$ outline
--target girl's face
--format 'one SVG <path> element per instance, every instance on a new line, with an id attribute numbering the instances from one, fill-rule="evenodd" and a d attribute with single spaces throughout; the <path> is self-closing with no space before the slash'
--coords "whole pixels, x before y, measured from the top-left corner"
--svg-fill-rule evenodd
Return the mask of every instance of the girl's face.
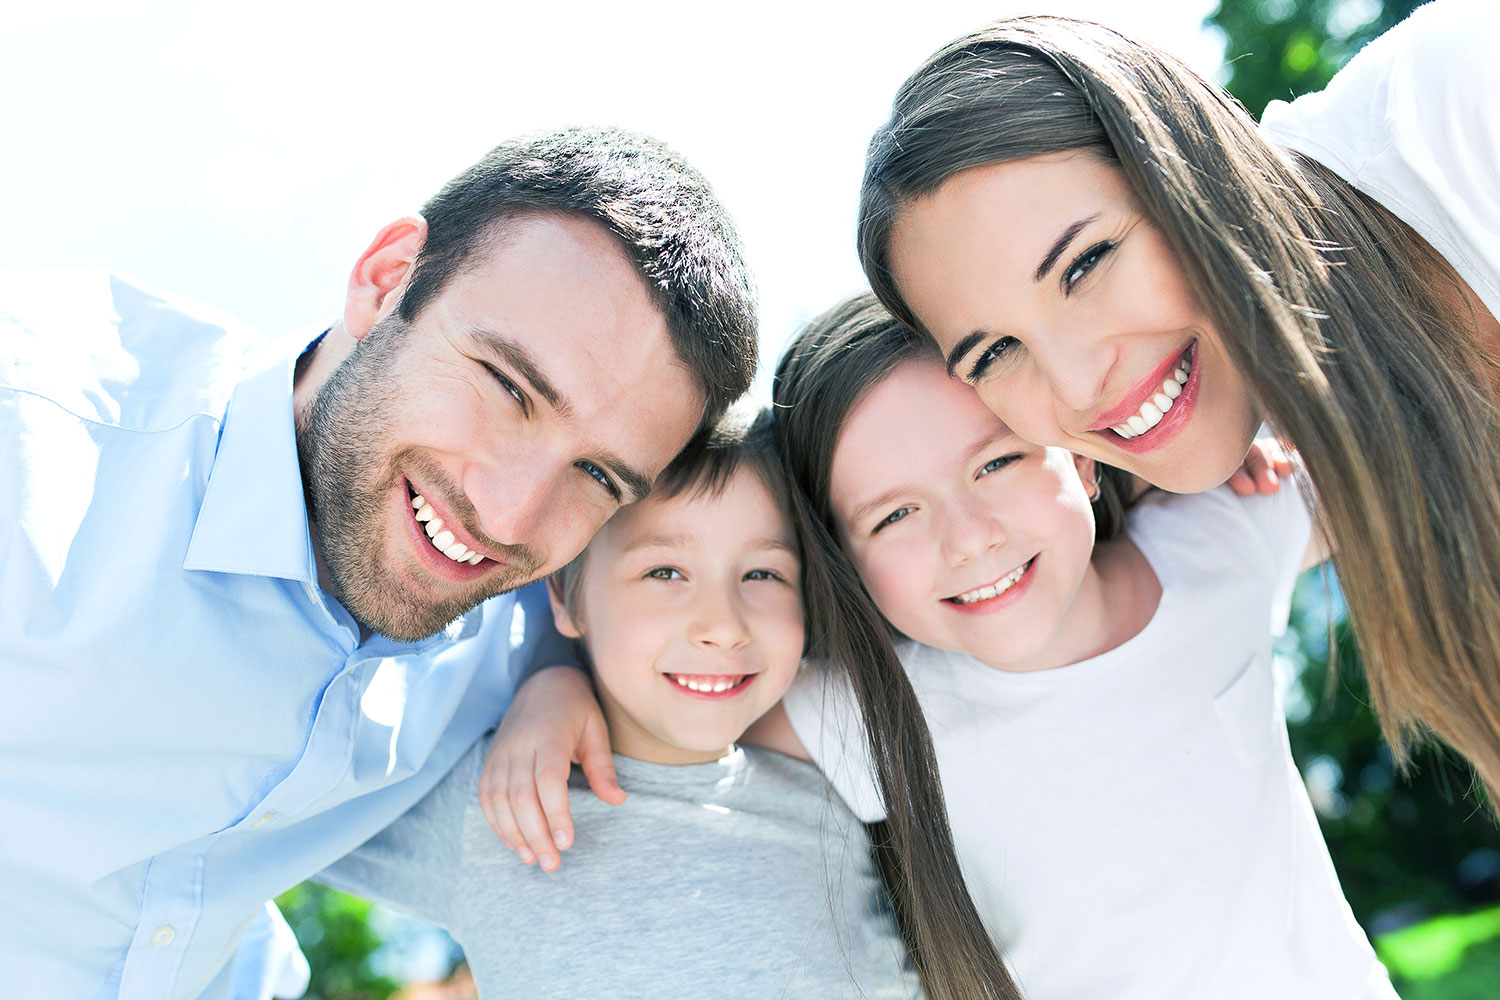
<path id="1" fill-rule="evenodd" d="M 1028 445 L 995 417 L 969 388 L 948 377 L 937 361 L 905 361 L 871 390 L 849 414 L 837 440 L 831 471 L 830 496 L 842 541 L 879 609 L 902 633 L 927 645 L 965 652 L 987 664 L 1009 670 L 1041 669 L 1075 662 L 1093 653 L 1103 626 L 1102 592 L 1091 564 L 1094 522 L 1082 475 L 1093 475 L 1093 463 L 1061 449 Z"/>
<path id="2" fill-rule="evenodd" d="M 804 645 L 798 548 L 790 524 L 758 474 L 742 464 L 718 496 L 689 490 L 669 499 L 648 499 L 622 509 L 600 530 L 588 547 L 575 618 L 554 599 L 554 616 L 562 634 L 585 639 L 615 750 L 634 758 L 671 765 L 719 759 L 748 726 L 779 700 L 796 673 Z"/>
<path id="3" fill-rule="evenodd" d="M 1046 155 L 965 169 L 904 209 L 892 235 L 892 269 L 902 296 L 936 339 L 953 373 L 974 385 L 987 405 L 1024 439 L 1062 447 L 1123 468 L 1167 490 L 1193 493 L 1222 483 L 1242 462 L 1260 421 L 1245 385 L 1161 232 L 1143 216 L 1120 170 L 1085 151 Z"/>

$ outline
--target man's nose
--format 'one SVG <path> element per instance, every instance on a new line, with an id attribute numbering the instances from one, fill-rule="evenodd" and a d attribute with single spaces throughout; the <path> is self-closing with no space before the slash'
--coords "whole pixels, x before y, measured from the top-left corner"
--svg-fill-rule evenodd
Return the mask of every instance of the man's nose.
<path id="1" fill-rule="evenodd" d="M 508 468 L 494 468 L 475 473 L 470 477 L 467 491 L 478 512 L 481 530 L 491 539 L 502 544 L 544 550 L 545 525 L 549 516 L 567 516 L 562 509 L 562 498 L 556 495 L 555 479 L 540 467 L 514 464 Z"/>

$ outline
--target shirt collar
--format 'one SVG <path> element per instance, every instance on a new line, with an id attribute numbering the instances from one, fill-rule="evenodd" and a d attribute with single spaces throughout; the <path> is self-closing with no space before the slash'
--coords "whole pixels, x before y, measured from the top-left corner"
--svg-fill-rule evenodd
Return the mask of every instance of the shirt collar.
<path id="1" fill-rule="evenodd" d="M 275 362 L 245 377 L 232 393 L 221 430 L 216 456 L 183 565 L 185 570 L 201 570 L 283 578 L 315 584 L 317 578 L 296 444 L 292 393 L 294 364 L 311 338 L 299 337 L 295 348 L 283 353 Z"/>

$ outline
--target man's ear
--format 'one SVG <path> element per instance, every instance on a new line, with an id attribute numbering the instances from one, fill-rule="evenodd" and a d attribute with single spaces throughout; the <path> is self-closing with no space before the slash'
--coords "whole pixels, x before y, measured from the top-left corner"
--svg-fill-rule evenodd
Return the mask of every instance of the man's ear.
<path id="1" fill-rule="evenodd" d="M 577 622 L 567 609 L 559 587 L 557 577 L 554 575 L 547 578 L 546 586 L 556 628 L 561 635 L 569 638 L 580 639 L 583 635 L 581 613 Z"/>
<path id="2" fill-rule="evenodd" d="M 395 221 L 382 228 L 357 261 L 350 276 L 344 313 L 344 329 L 356 339 L 361 339 L 379 319 L 396 304 L 410 274 L 412 265 L 426 238 L 428 225 L 420 216 L 410 216 Z"/>

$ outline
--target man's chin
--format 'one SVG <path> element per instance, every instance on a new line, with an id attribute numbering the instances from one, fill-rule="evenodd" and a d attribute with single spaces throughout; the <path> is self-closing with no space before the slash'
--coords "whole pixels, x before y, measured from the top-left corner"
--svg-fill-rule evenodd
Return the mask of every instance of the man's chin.
<path id="1" fill-rule="evenodd" d="M 422 641 L 440 633 L 486 600 L 511 592 L 533 582 L 534 577 L 521 580 L 505 580 L 494 582 L 478 591 L 452 597 L 437 603 L 419 604 L 405 594 L 381 594 L 363 593 L 344 601 L 345 608 L 364 629 L 398 642 L 409 643 Z"/>

